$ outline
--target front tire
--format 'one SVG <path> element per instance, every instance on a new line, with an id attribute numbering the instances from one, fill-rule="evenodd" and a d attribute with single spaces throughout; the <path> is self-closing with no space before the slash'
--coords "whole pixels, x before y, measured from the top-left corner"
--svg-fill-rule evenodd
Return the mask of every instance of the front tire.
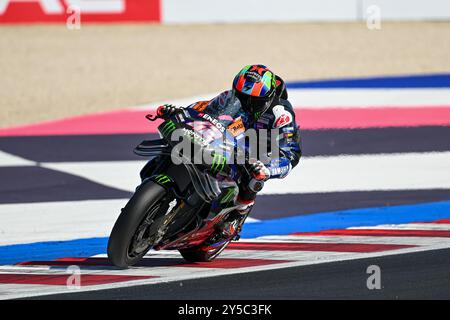
<path id="1" fill-rule="evenodd" d="M 123 209 L 112 230 L 108 243 L 108 249 L 107 251 L 109 260 L 116 266 L 122 268 L 127 268 L 137 263 L 153 246 L 152 238 L 156 237 L 158 223 L 152 223 L 157 216 L 160 215 L 161 210 L 164 206 L 165 201 L 164 197 L 167 193 L 165 189 L 152 181 L 148 181 L 139 187 Z M 141 247 L 136 245 L 137 241 L 144 235 L 148 238 L 143 238 Z"/>

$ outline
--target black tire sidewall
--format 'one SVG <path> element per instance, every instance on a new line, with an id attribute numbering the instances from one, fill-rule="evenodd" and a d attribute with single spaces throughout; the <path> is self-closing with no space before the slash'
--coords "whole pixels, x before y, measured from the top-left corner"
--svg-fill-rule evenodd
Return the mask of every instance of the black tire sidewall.
<path id="1" fill-rule="evenodd" d="M 119 267 L 125 268 L 134 264 L 139 261 L 146 252 L 136 257 L 130 258 L 128 255 L 128 248 L 138 227 L 151 207 L 157 204 L 167 193 L 166 189 L 153 181 L 148 181 L 139 187 L 123 209 L 112 230 L 108 243 L 108 257 L 113 264 Z"/>

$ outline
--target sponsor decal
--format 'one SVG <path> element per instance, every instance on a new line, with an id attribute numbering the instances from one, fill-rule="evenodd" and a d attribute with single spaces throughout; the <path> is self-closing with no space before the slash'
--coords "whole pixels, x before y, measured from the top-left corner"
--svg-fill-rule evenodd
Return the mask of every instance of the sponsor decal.
<path id="1" fill-rule="evenodd" d="M 188 122 L 187 124 L 191 126 L 195 132 L 201 134 L 204 139 L 209 141 L 218 139 L 222 137 L 223 133 L 216 127 L 211 123 L 206 121 L 196 121 L 192 122 Z"/>
<path id="2" fill-rule="evenodd" d="M 231 124 L 227 128 L 230 133 L 235 137 L 245 132 L 245 127 L 243 122 L 241 118 L 238 118 Z"/>
<path id="3" fill-rule="evenodd" d="M 176 128 L 176 127 L 175 123 L 171 120 L 167 121 L 160 125 L 159 129 L 161 133 L 163 136 L 167 136 L 171 134 Z"/>
<path id="4" fill-rule="evenodd" d="M 161 20 L 160 15 L 160 0 L 105 0 L 101 1 L 83 0 L 0 0 L 0 23 L 28 23 L 55 22 L 66 23 L 71 16 L 74 10 L 79 12 L 82 23 L 87 22 L 158 22 Z"/>
<path id="5" fill-rule="evenodd" d="M 192 141 L 197 142 L 203 146 L 207 146 L 209 145 L 207 141 L 198 133 L 192 130 L 186 129 L 188 128 L 183 128 L 183 134 L 189 137 Z"/>
<path id="6" fill-rule="evenodd" d="M 277 105 L 272 109 L 275 117 L 274 128 L 280 128 L 292 122 L 293 118 L 291 114 L 281 105 Z"/>
<path id="7" fill-rule="evenodd" d="M 209 139 L 213 140 L 221 138 L 223 134 L 212 123 L 205 121 L 195 121 L 191 122 L 185 123 L 191 126 L 194 130 L 196 132 L 200 133 L 205 139 L 209 140 Z"/>
<path id="8" fill-rule="evenodd" d="M 227 161 L 227 159 L 225 156 L 218 154 L 214 154 L 212 163 L 211 168 L 211 172 L 214 174 L 216 174 L 222 171 L 224 168 Z"/>
<path id="9" fill-rule="evenodd" d="M 279 128 L 284 126 L 292 122 L 292 119 L 290 115 L 288 114 L 284 114 L 278 118 L 275 123 L 275 128 Z"/>
<path id="10" fill-rule="evenodd" d="M 282 176 L 288 172 L 289 170 L 289 166 L 285 166 L 285 167 L 272 168 L 270 171 L 272 176 L 276 176 L 280 175 Z"/>
<path id="11" fill-rule="evenodd" d="M 193 107 L 193 109 L 199 112 L 201 112 L 208 106 L 209 102 L 210 101 L 199 101 L 201 102 L 197 102 Z"/>
<path id="12" fill-rule="evenodd" d="M 226 189 L 224 192 L 224 194 L 220 201 L 220 203 L 224 204 L 225 203 L 229 202 L 234 199 L 236 192 L 234 187 L 233 187 Z"/>
<path id="13" fill-rule="evenodd" d="M 295 135 L 295 129 L 292 127 L 285 127 L 281 129 L 280 128 L 280 132 L 285 133 L 294 133 Z"/>
<path id="14" fill-rule="evenodd" d="M 213 124 L 216 128 L 220 130 L 220 132 L 224 133 L 225 132 L 225 128 L 223 124 L 216 119 L 212 117 L 208 114 L 205 113 L 201 115 L 202 118 L 208 121 Z"/>
<path id="15" fill-rule="evenodd" d="M 156 175 L 153 179 L 155 179 L 153 180 L 159 183 L 164 184 L 171 182 L 172 182 L 172 179 L 168 176 L 164 174 L 158 174 L 160 175 Z"/>

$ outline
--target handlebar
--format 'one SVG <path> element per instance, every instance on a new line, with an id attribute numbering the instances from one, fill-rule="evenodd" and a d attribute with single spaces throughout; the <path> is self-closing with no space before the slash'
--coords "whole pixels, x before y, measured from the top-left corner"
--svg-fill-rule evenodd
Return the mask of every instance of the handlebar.
<path id="1" fill-rule="evenodd" d="M 164 105 L 157 107 L 156 115 L 148 114 L 144 117 L 150 121 L 154 121 L 158 119 L 165 119 L 165 115 L 166 117 L 164 110 L 167 107 Z"/>
<path id="2" fill-rule="evenodd" d="M 159 118 L 161 118 L 157 115 L 148 114 L 144 117 L 150 121 L 154 121 L 158 119 Z"/>

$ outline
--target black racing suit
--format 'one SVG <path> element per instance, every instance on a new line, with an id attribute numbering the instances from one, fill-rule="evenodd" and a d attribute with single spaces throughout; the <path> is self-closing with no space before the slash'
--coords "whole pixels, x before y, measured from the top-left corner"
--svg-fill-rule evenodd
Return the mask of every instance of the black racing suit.
<path id="1" fill-rule="evenodd" d="M 278 141 L 279 151 L 279 156 L 270 155 L 271 160 L 266 166 L 270 171 L 270 178 L 285 178 L 291 170 L 298 164 L 301 156 L 301 147 L 299 129 L 295 119 L 295 114 L 292 106 L 288 100 L 287 92 L 283 81 L 277 76 L 277 94 L 270 108 L 255 122 L 248 124 L 256 130 L 263 129 L 267 129 L 269 133 L 271 129 L 279 129 L 279 135 Z M 256 193 L 249 188 L 249 183 L 252 177 L 248 177 L 240 186 L 239 201 L 251 203 L 256 198 Z M 268 135 L 268 146 L 270 146 L 270 133 Z"/>
<path id="2" fill-rule="evenodd" d="M 250 114 L 245 113 L 244 122 L 247 129 L 251 128 L 255 129 L 257 133 L 261 129 L 267 129 L 267 147 L 269 162 L 264 164 L 270 171 L 270 178 L 284 178 L 299 162 L 301 155 L 301 151 L 299 129 L 296 123 L 294 110 L 288 99 L 286 88 L 282 79 L 277 76 L 277 83 L 276 96 L 268 110 L 255 121 Z M 245 176 L 240 182 L 239 189 L 238 201 L 244 204 L 252 204 L 257 194 L 250 186 L 253 178 L 249 176 Z M 270 149 L 271 143 L 271 129 L 278 129 L 278 140 L 279 154 L 275 155 Z M 208 104 L 208 101 L 201 101 L 192 104 L 187 107 L 196 109 L 196 106 L 204 106 Z M 217 97 L 231 95 L 232 91 L 225 91 Z M 175 107 L 170 105 L 166 105 L 173 111 Z"/>

